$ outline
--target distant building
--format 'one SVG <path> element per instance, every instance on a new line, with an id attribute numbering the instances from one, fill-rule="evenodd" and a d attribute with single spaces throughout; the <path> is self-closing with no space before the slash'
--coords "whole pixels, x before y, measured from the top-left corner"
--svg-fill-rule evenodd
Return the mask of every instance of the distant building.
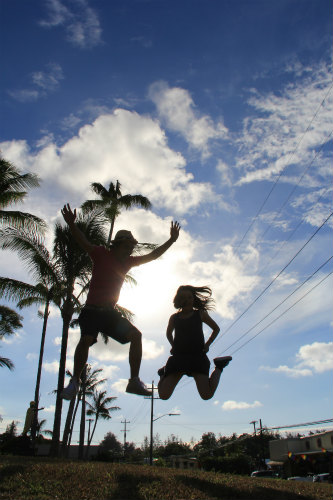
<path id="1" fill-rule="evenodd" d="M 191 470 L 198 469 L 200 468 L 198 460 L 194 457 L 191 457 L 179 455 L 171 455 L 167 457 L 165 457 L 165 461 L 167 465 L 167 466 L 179 469 L 186 469 Z"/>
<path id="2" fill-rule="evenodd" d="M 333 452 L 333 430 L 298 438 L 291 438 L 275 440 L 269 442 L 270 456 L 270 461 L 268 464 L 273 468 L 283 468 L 287 475 L 301 474 L 316 473 L 333 472 L 333 466 L 332 462 Z"/>

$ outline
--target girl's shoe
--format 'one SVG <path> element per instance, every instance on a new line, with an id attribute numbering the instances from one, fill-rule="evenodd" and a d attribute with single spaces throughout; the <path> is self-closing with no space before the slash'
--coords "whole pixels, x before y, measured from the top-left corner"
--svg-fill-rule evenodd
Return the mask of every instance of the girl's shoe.
<path id="1" fill-rule="evenodd" d="M 232 359 L 232 357 L 230 356 L 226 356 L 224 357 L 218 357 L 213 360 L 216 367 L 222 371 L 229 363 Z"/>

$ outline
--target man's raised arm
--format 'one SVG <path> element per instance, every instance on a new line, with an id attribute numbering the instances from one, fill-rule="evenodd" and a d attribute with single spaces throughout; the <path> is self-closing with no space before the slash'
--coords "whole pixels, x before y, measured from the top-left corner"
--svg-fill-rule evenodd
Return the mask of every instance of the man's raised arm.
<path id="1" fill-rule="evenodd" d="M 74 209 L 74 213 L 71 209 L 70 204 L 65 204 L 61 212 L 65 221 L 69 227 L 73 236 L 76 241 L 87 253 L 91 253 L 94 247 L 94 245 L 89 242 L 83 232 L 79 229 L 75 223 L 76 217 L 76 209 Z"/>
<path id="2" fill-rule="evenodd" d="M 166 242 L 149 253 L 140 257 L 140 264 L 148 263 L 149 262 L 154 260 L 158 258 L 165 253 L 178 238 L 179 236 L 180 229 L 180 225 L 176 220 L 175 222 L 171 222 L 170 233 L 170 237 Z"/>

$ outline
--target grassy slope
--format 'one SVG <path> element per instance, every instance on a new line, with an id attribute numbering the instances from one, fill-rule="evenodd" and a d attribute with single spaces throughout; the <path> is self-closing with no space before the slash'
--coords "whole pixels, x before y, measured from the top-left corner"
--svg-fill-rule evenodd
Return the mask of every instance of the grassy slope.
<path id="1" fill-rule="evenodd" d="M 332 500 L 332 486 L 327 484 L 293 482 L 273 479 L 252 478 L 234 475 L 200 471 L 189 471 L 119 464 L 64 461 L 38 458 L 12 457 L 0 457 L 0 499 L 15 500 L 107 500 L 115 499 L 130 500 L 179 500 L 227 499 L 284 500 Z"/>

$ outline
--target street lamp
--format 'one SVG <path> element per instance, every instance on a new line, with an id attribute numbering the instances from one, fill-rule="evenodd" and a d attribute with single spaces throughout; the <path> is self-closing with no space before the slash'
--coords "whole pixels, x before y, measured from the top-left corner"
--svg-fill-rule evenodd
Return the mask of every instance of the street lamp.
<path id="1" fill-rule="evenodd" d="M 181 414 L 177 413 L 167 413 L 155 418 L 151 418 L 150 440 L 150 465 L 152 465 L 153 461 L 153 422 L 165 416 L 178 416 Z"/>
<path id="2" fill-rule="evenodd" d="M 154 386 L 154 381 L 152 381 L 152 386 L 151 388 L 152 392 L 151 396 L 148 397 L 151 398 L 151 413 L 150 434 L 150 465 L 152 465 L 153 461 L 153 422 L 165 416 L 172 416 L 181 415 L 178 413 L 167 413 L 155 418 L 154 419 L 153 410 L 153 405 L 154 399 L 160 399 L 158 398 L 154 398 L 154 391 L 157 387 Z"/>

